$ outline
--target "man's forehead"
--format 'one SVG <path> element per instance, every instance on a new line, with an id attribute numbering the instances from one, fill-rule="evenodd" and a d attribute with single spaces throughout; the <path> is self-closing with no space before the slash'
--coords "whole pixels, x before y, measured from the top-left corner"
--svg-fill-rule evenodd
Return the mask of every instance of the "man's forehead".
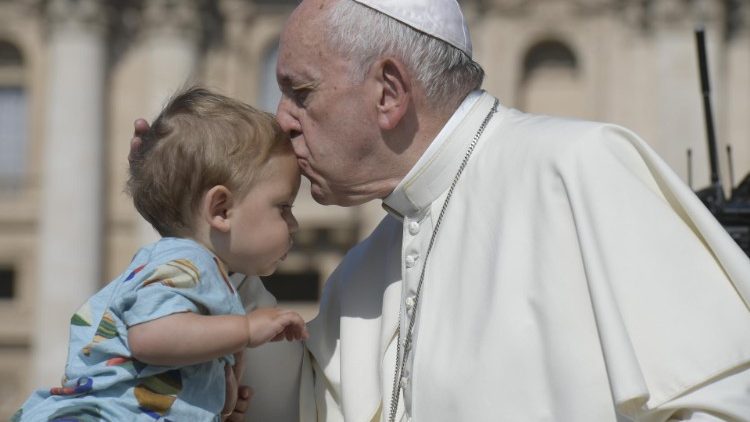
<path id="1" fill-rule="evenodd" d="M 318 77 L 317 70 L 332 58 L 330 49 L 326 46 L 323 25 L 318 21 L 294 15 L 287 23 L 280 38 L 277 74 L 277 78 L 293 79 L 304 78 L 308 79 Z"/>
<path id="2" fill-rule="evenodd" d="M 304 21 L 310 19 L 314 19 L 321 16 L 327 9 L 339 0 L 302 0 L 292 13 L 290 21 L 296 18 L 302 19 Z"/>
<path id="3" fill-rule="evenodd" d="M 288 49 L 282 42 L 279 52 L 276 71 L 278 83 L 282 86 L 292 86 L 297 85 L 315 80 L 319 77 L 318 67 L 320 66 L 319 60 L 314 59 L 317 55 L 313 50 L 317 48 L 310 44 L 301 44 Z M 290 42 L 294 43 L 302 40 L 295 39 Z"/>
<path id="4" fill-rule="evenodd" d="M 285 24 L 280 37 L 281 48 L 283 49 L 285 45 L 302 45 L 308 47 L 320 43 L 326 25 L 322 22 L 324 6 L 313 7 L 313 2 L 322 0 L 305 0 L 295 9 Z"/>

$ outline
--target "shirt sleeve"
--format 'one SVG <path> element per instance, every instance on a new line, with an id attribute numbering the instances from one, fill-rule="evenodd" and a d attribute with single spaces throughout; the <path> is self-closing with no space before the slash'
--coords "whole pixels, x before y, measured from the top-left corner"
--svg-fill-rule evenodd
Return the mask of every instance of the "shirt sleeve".
<path id="1" fill-rule="evenodd" d="M 142 271 L 146 274 L 128 282 L 139 284 L 127 292 L 122 302 L 122 321 L 129 327 L 176 313 L 191 312 L 207 315 L 238 313 L 232 303 L 236 302 L 236 308 L 241 308 L 233 288 L 216 264 L 203 257 L 191 256 L 185 258 L 175 258 Z"/>
<path id="2" fill-rule="evenodd" d="M 731 405 L 722 396 L 730 393 L 749 402 L 747 386 L 739 387 L 727 376 L 750 366 L 750 314 L 747 303 L 750 298 L 750 261 L 695 196 L 651 149 L 635 135 L 621 128 L 608 126 L 576 145 L 563 171 L 584 261 L 588 284 L 613 397 L 619 412 L 638 421 L 667 421 L 671 417 L 686 417 L 691 410 L 697 419 L 701 413 L 712 416 L 733 415 Z M 739 420 L 747 420 L 750 412 L 740 407 Z M 701 405 L 704 396 L 711 400 L 710 405 Z"/>

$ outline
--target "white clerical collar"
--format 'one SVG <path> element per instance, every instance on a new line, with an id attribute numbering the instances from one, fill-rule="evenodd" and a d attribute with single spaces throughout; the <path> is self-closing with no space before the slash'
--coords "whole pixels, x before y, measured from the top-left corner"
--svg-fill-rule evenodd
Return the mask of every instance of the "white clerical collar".
<path id="1" fill-rule="evenodd" d="M 406 216 L 415 216 L 430 204 L 449 187 L 452 178 L 460 165 L 460 160 L 456 157 L 461 157 L 472 140 L 470 135 L 471 131 L 479 127 L 484 116 L 484 109 L 488 110 L 492 107 L 495 98 L 481 90 L 470 92 L 417 162 L 397 186 L 392 193 L 383 200 L 383 208 L 391 214 L 400 219 Z"/>

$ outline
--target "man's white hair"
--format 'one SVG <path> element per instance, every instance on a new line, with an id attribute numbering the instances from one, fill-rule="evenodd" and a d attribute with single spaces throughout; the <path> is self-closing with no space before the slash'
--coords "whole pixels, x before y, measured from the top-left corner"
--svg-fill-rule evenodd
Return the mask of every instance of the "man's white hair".
<path id="1" fill-rule="evenodd" d="M 480 87 L 484 77 L 484 70 L 464 52 L 448 43 L 420 32 L 384 14 L 351 0 L 339 0 L 329 9 L 327 19 L 327 36 L 332 49 L 352 61 L 352 79 L 356 81 L 363 80 L 367 71 L 374 61 L 383 55 L 390 54 L 401 60 L 422 86 L 429 103 L 438 109 L 451 104 L 455 105 L 470 92 Z"/>

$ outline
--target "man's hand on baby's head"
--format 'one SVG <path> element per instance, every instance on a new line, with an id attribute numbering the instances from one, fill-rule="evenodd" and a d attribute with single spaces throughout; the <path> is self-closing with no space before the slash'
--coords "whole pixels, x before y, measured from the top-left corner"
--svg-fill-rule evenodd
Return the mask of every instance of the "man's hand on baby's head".
<path id="1" fill-rule="evenodd" d="M 149 125 L 147 121 L 141 118 L 134 120 L 134 133 L 132 138 L 130 142 L 130 149 L 128 159 L 132 162 L 136 155 L 136 153 L 142 144 L 142 139 L 149 130 Z"/>
<path id="2" fill-rule="evenodd" d="M 289 341 L 304 340 L 308 338 L 308 333 L 304 319 L 297 313 L 292 311 L 278 308 L 260 308 L 247 314 L 248 331 L 249 339 L 246 347 L 256 347 L 270 341 L 279 341 L 285 339 Z"/>

